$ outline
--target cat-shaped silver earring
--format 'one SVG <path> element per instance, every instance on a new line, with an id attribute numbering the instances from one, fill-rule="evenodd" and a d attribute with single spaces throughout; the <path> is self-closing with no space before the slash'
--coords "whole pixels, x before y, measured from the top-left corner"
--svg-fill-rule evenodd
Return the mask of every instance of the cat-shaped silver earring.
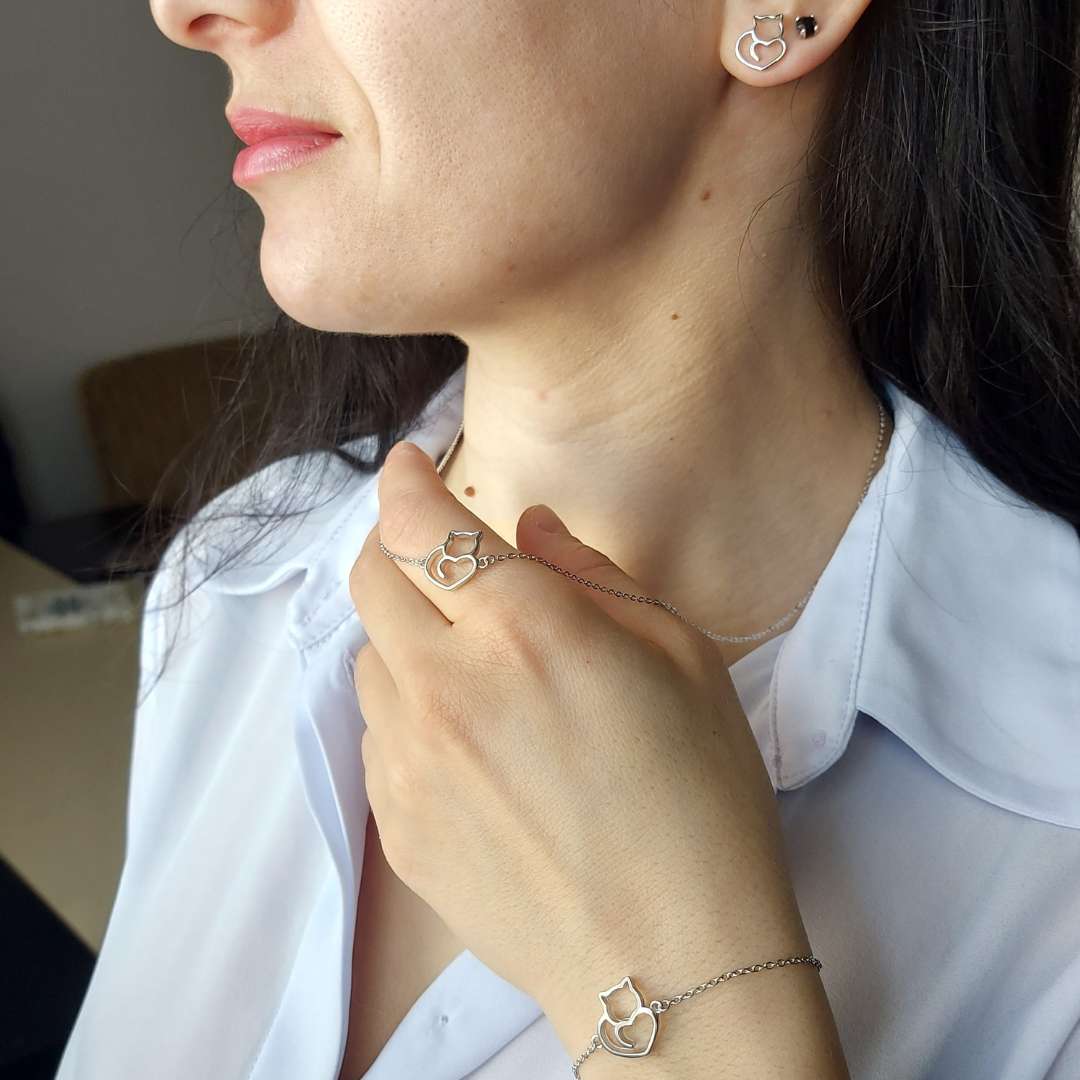
<path id="1" fill-rule="evenodd" d="M 759 71 L 765 70 L 780 60 L 786 54 L 787 44 L 783 37 L 783 13 L 754 17 L 754 27 L 740 35 L 736 41 L 735 50 L 738 59 L 745 65 Z M 801 37 L 813 36 L 817 30 L 817 21 L 813 15 L 796 17 L 795 23 Z M 760 37 L 757 32 L 758 22 L 777 20 L 779 27 L 779 32 L 775 37 L 767 38 Z M 759 59 L 758 47 L 769 47 L 779 45 L 779 53 L 765 64 L 756 63 Z M 741 48 L 743 40 L 749 37 L 751 41 L 748 50 L 753 61 L 746 59 Z"/>

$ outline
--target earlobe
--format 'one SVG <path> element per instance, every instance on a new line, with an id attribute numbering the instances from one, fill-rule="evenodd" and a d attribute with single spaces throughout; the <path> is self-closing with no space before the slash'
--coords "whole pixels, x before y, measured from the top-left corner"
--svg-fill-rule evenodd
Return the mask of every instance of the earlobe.
<path id="1" fill-rule="evenodd" d="M 870 0 L 855 0 L 830 12 L 826 19 L 811 12 L 751 14 L 749 26 L 743 16 L 737 16 L 740 22 L 725 47 L 724 65 L 735 78 L 761 86 L 783 83 L 802 76 L 819 64 L 842 42 Z M 813 40 L 817 43 L 811 54 L 800 56 L 799 44 Z M 770 76 L 758 78 L 758 73 L 771 72 Z"/>
<path id="2" fill-rule="evenodd" d="M 753 70 L 762 71 L 767 69 L 783 59 L 787 51 L 787 43 L 784 36 L 785 30 L 782 12 L 771 15 L 753 15 L 753 26 L 743 32 L 736 38 L 735 53 L 737 60 Z"/>

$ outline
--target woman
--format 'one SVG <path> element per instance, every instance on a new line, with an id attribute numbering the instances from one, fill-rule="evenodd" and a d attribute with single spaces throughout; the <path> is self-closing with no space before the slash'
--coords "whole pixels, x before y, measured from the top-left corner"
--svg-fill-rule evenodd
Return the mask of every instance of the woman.
<path id="1" fill-rule="evenodd" d="M 151 0 L 158 27 L 177 44 L 218 54 L 234 77 L 226 114 L 246 143 L 233 175 L 265 215 L 260 267 L 290 338 L 251 362 L 280 402 L 259 469 L 207 505 L 203 484 L 154 581 L 145 615 L 124 870 L 100 959 L 60 1069 L 60 1080 L 129 1076 L 326 1080 L 618 1076 L 633 1052 L 635 1075 L 1054 1079 L 1080 1074 L 1080 378 L 1072 208 L 1076 140 L 1076 5 L 940 0 L 912 8 L 876 0 L 768 14 L 741 5 L 551 1 Z"/>

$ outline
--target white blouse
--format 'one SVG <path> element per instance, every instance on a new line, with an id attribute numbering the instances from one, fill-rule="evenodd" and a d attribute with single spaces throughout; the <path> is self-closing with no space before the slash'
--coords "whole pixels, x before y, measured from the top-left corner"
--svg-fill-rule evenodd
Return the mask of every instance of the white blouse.
<path id="1" fill-rule="evenodd" d="M 1080 1077 L 1080 539 L 1073 527 L 1002 488 L 936 419 L 889 383 L 896 425 L 884 460 L 796 624 L 736 662 L 730 671 L 775 786 L 798 901 L 854 1079 L 1075 1080 Z M 56 1080 L 336 1080 L 347 1030 L 354 928 L 368 809 L 360 747 L 363 720 L 352 685 L 351 661 L 366 638 L 348 593 L 347 574 L 378 513 L 376 478 L 357 475 L 334 456 L 323 456 L 314 509 L 277 527 L 256 551 L 202 584 L 181 609 L 163 608 L 175 580 L 175 544 L 152 583 L 144 616 L 123 872 L 97 964 Z M 363 1080 L 564 1080 L 571 1059 L 537 1003 L 465 950 L 444 969 L 414 1004 Z M 432 399 L 409 436 L 438 461 L 461 422 L 464 367 Z M 216 500 L 241 506 L 256 488 L 272 492 L 292 461 L 267 467 Z M 142 699 L 180 609 L 180 637 L 163 679 Z M 194 555 L 194 573 L 217 553 L 212 527 Z M 582 1050 L 598 1017 L 581 1016 Z M 686 971 L 687 986 L 718 972 Z M 684 987 L 645 986 L 658 997 Z"/>

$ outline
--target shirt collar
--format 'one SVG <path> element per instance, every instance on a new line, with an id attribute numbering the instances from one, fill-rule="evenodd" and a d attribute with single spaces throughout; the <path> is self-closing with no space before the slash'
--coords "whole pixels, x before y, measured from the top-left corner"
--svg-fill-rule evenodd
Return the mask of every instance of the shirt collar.
<path id="1" fill-rule="evenodd" d="M 1001 807 L 1054 824 L 1080 828 L 1080 538 L 1070 523 L 1027 502 L 976 462 L 954 433 L 891 382 L 885 381 L 896 424 L 885 458 L 795 625 L 729 669 L 776 788 L 790 791 L 818 777 L 844 753 L 859 713 L 891 730 L 938 772 L 972 794 Z"/>
<path id="2" fill-rule="evenodd" d="M 205 578 L 204 589 L 230 595 L 246 595 L 265 592 L 301 573 L 305 577 L 293 598 L 291 611 L 300 644 L 312 638 L 300 629 L 320 617 L 322 607 L 330 606 L 329 619 L 341 613 L 341 587 L 347 596 L 347 574 L 377 516 L 377 472 L 364 475 L 333 454 L 290 456 L 272 464 L 224 491 L 199 512 L 192 533 L 191 560 Z M 456 369 L 435 393 L 404 436 L 435 457 L 447 449 L 462 419 L 465 365 Z M 302 512 L 262 529 L 275 503 L 291 482 L 297 485 L 289 503 Z M 344 444 L 342 448 L 361 458 L 375 450 L 375 436 L 365 436 Z M 211 575 L 209 571 L 226 554 L 242 544 L 251 544 L 238 558 Z"/>
<path id="3" fill-rule="evenodd" d="M 972 794 L 1012 811 L 1080 829 L 1080 538 L 1069 523 L 1024 501 L 978 464 L 946 426 L 889 380 L 884 380 L 895 425 L 883 462 L 800 615 L 792 627 L 735 662 L 730 671 L 775 788 L 788 791 L 815 779 L 843 754 L 859 712 L 888 728 L 940 773 Z M 305 576 L 288 603 L 289 630 L 299 650 L 314 649 L 355 613 L 347 588 L 348 571 L 377 516 L 377 474 L 363 476 L 329 455 L 322 468 L 294 458 L 275 464 L 224 493 L 215 503 L 242 507 L 253 494 L 277 489 L 291 467 L 308 467 L 301 490 L 321 493 L 311 511 L 276 528 L 241 562 L 207 579 L 204 588 L 236 595 L 265 591 L 300 573 Z M 462 419 L 464 364 L 448 378 L 406 435 L 437 461 L 448 447 Z M 221 553 L 211 528 L 197 551 Z M 370 437 L 347 445 L 353 451 L 371 451 Z"/>

